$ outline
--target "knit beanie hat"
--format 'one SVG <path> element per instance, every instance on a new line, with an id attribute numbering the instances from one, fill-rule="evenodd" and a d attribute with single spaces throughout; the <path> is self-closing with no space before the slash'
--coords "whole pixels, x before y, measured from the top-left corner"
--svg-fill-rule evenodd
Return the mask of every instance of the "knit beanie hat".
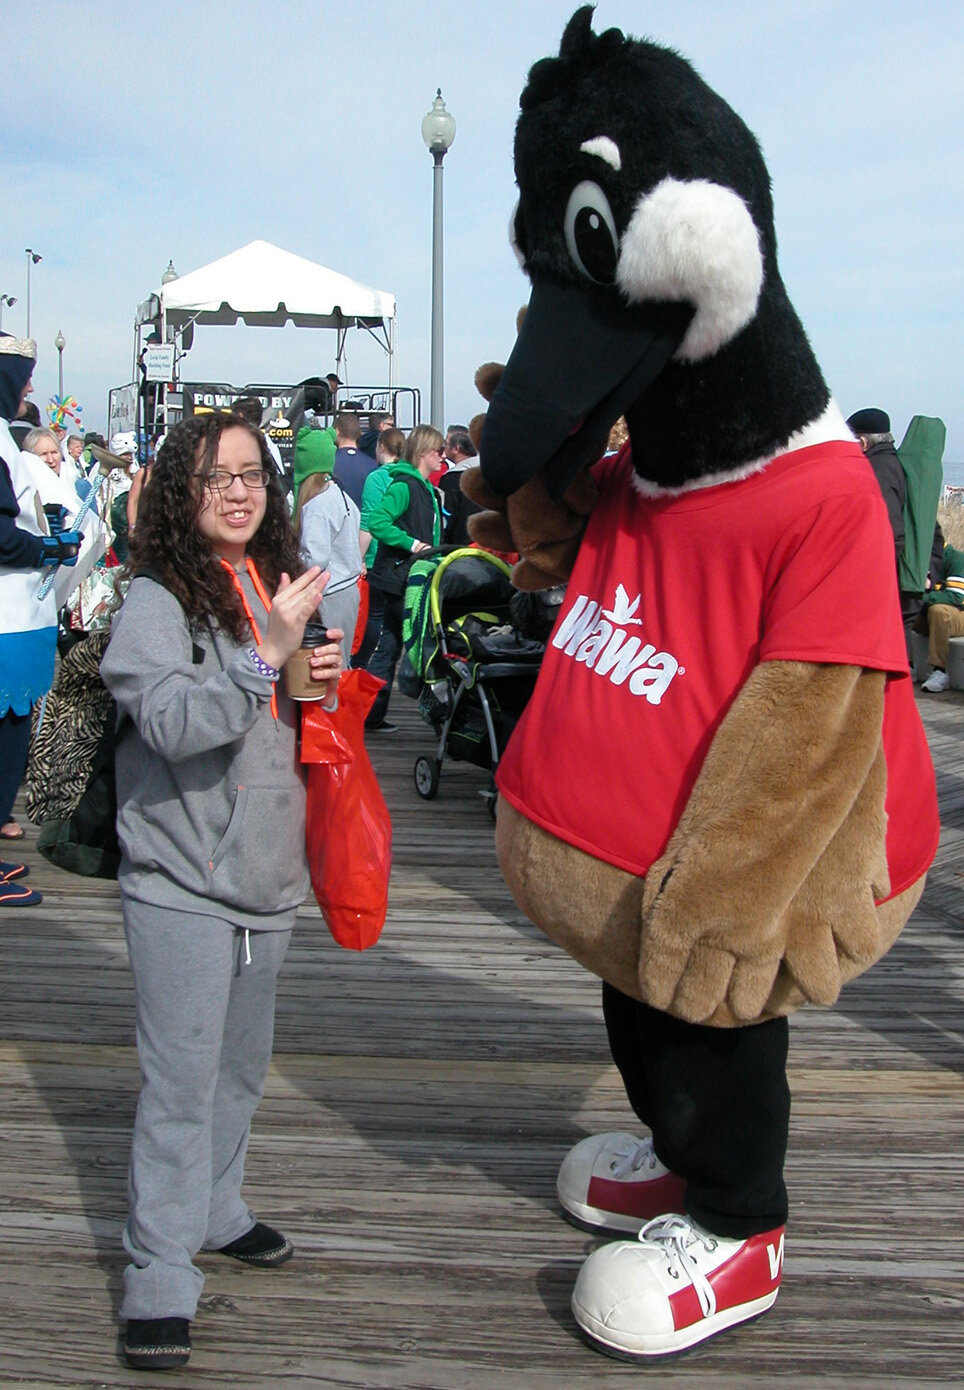
<path id="1" fill-rule="evenodd" d="M 332 473 L 334 469 L 336 448 L 333 427 L 319 430 L 304 425 L 299 431 L 296 440 L 293 461 L 293 487 L 295 502 L 302 483 L 307 476 L 314 473 Z"/>
<path id="2" fill-rule="evenodd" d="M 0 418 L 9 422 L 16 418 L 23 389 L 31 377 L 37 358 L 36 342 L 31 339 L 18 339 L 9 334 L 0 332 Z"/>
<path id="3" fill-rule="evenodd" d="M 891 427 L 889 415 L 885 411 L 875 408 L 867 408 L 858 411 L 851 415 L 846 423 L 855 435 L 890 434 Z"/>

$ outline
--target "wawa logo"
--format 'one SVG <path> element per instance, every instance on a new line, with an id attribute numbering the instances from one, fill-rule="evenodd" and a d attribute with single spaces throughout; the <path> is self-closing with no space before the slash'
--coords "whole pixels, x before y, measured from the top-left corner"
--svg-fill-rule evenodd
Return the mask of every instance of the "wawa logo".
<path id="1" fill-rule="evenodd" d="M 659 705 L 673 678 L 683 670 L 671 654 L 657 651 L 654 645 L 644 643 L 640 636 L 627 634 L 626 628 L 643 624 L 637 615 L 641 600 L 640 594 L 631 603 L 624 585 L 618 584 L 612 608 L 604 610 L 601 604 L 582 594 L 574 602 L 552 639 L 553 645 L 601 677 L 607 677 L 614 686 L 622 686 L 627 682 L 632 694 L 645 698 L 650 704 Z"/>

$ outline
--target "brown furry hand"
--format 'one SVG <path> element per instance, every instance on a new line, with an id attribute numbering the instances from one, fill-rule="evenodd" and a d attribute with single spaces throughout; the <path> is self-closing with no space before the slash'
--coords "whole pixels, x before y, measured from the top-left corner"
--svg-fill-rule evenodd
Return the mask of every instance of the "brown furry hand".
<path id="1" fill-rule="evenodd" d="M 474 540 L 490 549 L 517 551 L 521 557 L 512 574 L 514 586 L 524 590 L 538 590 L 568 581 L 596 495 L 594 484 L 588 473 L 581 474 L 570 486 L 560 501 L 553 501 L 540 477 L 533 478 L 506 500 L 501 498 L 487 487 L 479 469 L 470 469 L 463 475 L 462 488 L 471 501 L 490 509 L 471 517 L 468 528 Z"/>
<path id="2" fill-rule="evenodd" d="M 648 872 L 642 906 L 639 963 L 640 995 L 651 1005 L 693 1022 L 752 1021 L 780 1007 L 790 988 L 817 1003 L 833 1003 L 841 984 L 880 956 L 893 940 L 882 930 L 874 900 L 888 891 L 884 850 L 886 785 L 880 748 L 884 678 L 882 673 L 841 666 L 774 661 L 757 667 L 721 725 L 666 853 Z"/>

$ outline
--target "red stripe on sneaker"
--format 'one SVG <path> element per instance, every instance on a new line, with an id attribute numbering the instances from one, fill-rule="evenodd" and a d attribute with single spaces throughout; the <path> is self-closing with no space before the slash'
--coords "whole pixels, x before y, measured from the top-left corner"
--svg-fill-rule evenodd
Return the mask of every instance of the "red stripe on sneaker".
<path id="1" fill-rule="evenodd" d="M 669 1299 L 674 1322 L 674 1330 L 678 1331 L 702 1320 L 704 1316 L 697 1294 L 693 1285 L 689 1284 L 677 1293 L 672 1294 Z"/>
<path id="2" fill-rule="evenodd" d="M 593 1176 L 589 1184 L 587 1198 L 588 1205 L 607 1212 L 647 1220 L 662 1215 L 683 1211 L 683 1199 L 687 1183 L 672 1172 L 656 1178 L 620 1181 Z"/>
<path id="3" fill-rule="evenodd" d="M 749 1238 L 743 1246 L 708 1277 L 715 1295 L 717 1313 L 752 1302 L 774 1292 L 781 1283 L 784 1247 L 784 1227 Z M 690 1284 L 669 1298 L 676 1330 L 688 1327 L 704 1318 L 695 1288 Z"/>
<path id="4" fill-rule="evenodd" d="M 779 1287 L 782 1271 L 784 1229 L 779 1229 L 752 1237 L 735 1257 L 728 1261 L 709 1277 L 716 1296 L 719 1310 L 750 1302 L 763 1297 Z"/>

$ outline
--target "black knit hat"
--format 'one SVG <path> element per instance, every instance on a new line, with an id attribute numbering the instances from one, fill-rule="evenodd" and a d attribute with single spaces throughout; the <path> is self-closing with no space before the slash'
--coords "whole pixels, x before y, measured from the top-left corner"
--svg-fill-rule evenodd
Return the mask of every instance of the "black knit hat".
<path id="1" fill-rule="evenodd" d="M 891 432 L 890 416 L 884 411 L 876 408 L 866 408 L 856 412 L 849 417 L 846 423 L 855 435 L 887 434 Z"/>

